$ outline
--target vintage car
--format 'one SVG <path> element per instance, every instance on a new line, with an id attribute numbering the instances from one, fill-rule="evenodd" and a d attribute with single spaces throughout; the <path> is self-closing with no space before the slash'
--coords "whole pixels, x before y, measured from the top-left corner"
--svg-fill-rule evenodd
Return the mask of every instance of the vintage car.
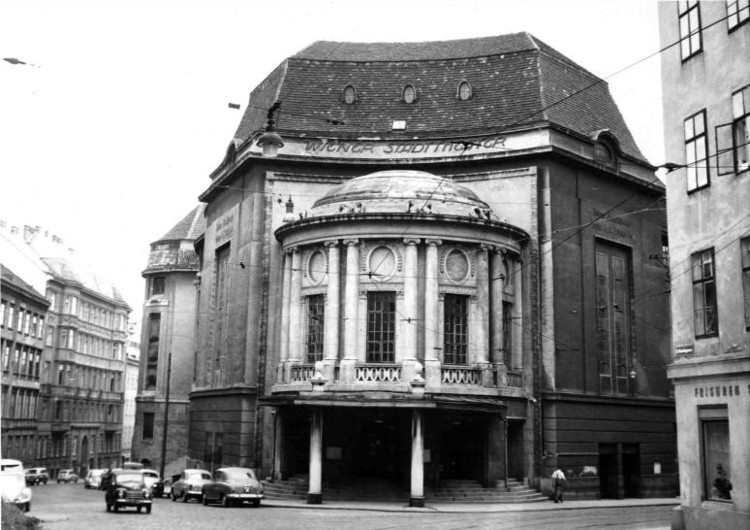
<path id="1" fill-rule="evenodd" d="M 226 507 L 247 502 L 255 506 L 259 506 L 263 497 L 263 488 L 252 469 L 237 467 L 218 468 L 214 473 L 213 480 L 204 484 L 202 501 L 204 505 L 217 502 Z"/>
<path id="2" fill-rule="evenodd" d="M 178 480 L 173 483 L 171 497 L 173 501 L 180 499 L 184 502 L 188 502 L 189 498 L 194 498 L 200 502 L 203 497 L 203 485 L 211 480 L 211 475 L 208 471 L 200 469 L 184 469 Z"/>
<path id="3" fill-rule="evenodd" d="M 21 461 L 12 459 L 0 459 L 0 497 L 6 501 L 15 504 L 21 511 L 28 512 L 31 506 L 32 491 L 26 484 L 24 469 Z"/>
<path id="4" fill-rule="evenodd" d="M 129 507 L 135 507 L 139 513 L 144 508 L 147 514 L 151 514 L 152 504 L 152 495 L 150 489 L 146 484 L 143 473 L 139 470 L 113 469 L 110 473 L 110 477 L 106 488 L 105 499 L 107 511 L 112 511 L 117 512 L 120 508 Z"/>
<path id="5" fill-rule="evenodd" d="M 156 483 L 160 481 L 161 478 L 159 473 L 152 469 L 142 469 L 141 472 L 143 473 L 146 484 L 153 493 L 153 489 Z"/>
<path id="6" fill-rule="evenodd" d="M 152 491 L 154 497 L 171 497 L 172 486 L 180 477 L 179 473 L 169 478 L 165 478 L 159 481 L 153 486 Z"/>
<path id="7" fill-rule="evenodd" d="M 99 489 L 102 479 L 103 474 L 104 476 L 105 470 L 103 469 L 92 469 L 88 471 L 88 472 L 84 480 L 84 487 L 87 489 Z"/>
<path id="8" fill-rule="evenodd" d="M 58 483 L 77 483 L 79 479 L 78 474 L 72 469 L 62 469 L 58 474 L 56 479 Z"/>
<path id="9" fill-rule="evenodd" d="M 45 484 L 49 481 L 49 476 L 46 468 L 42 467 L 37 467 L 33 468 L 27 468 L 25 471 L 25 480 L 27 485 Z"/>

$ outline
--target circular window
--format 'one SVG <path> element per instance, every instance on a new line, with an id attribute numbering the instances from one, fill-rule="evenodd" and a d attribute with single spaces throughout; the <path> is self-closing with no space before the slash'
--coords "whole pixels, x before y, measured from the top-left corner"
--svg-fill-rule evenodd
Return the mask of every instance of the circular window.
<path id="1" fill-rule="evenodd" d="M 410 104 L 416 101 L 416 90 L 413 85 L 408 85 L 404 88 L 403 95 L 403 101 L 408 104 Z"/>
<path id="2" fill-rule="evenodd" d="M 460 100 L 465 101 L 472 97 L 472 88 L 470 84 L 466 81 L 462 81 L 459 85 L 458 90 L 458 96 Z"/>
<path id="3" fill-rule="evenodd" d="M 466 280 L 469 275 L 470 268 L 468 258 L 464 252 L 459 250 L 455 250 L 450 251 L 445 260 L 445 273 L 449 280 L 456 283 L 460 283 Z"/>
<path id="4" fill-rule="evenodd" d="M 350 86 L 345 87 L 343 94 L 343 99 L 344 103 L 349 104 L 353 104 L 356 100 L 356 92 L 353 86 L 349 85 Z"/>
<path id="5" fill-rule="evenodd" d="M 396 257 L 391 249 L 385 246 L 381 246 L 374 249 L 370 254 L 368 262 L 369 268 L 369 272 L 372 273 L 372 278 L 380 281 L 387 280 L 393 276 L 396 270 Z"/>
<path id="6" fill-rule="evenodd" d="M 311 281 L 316 284 L 320 283 L 323 279 L 325 277 L 327 265 L 325 255 L 320 251 L 315 251 L 311 256 L 308 262 L 308 275 Z"/>

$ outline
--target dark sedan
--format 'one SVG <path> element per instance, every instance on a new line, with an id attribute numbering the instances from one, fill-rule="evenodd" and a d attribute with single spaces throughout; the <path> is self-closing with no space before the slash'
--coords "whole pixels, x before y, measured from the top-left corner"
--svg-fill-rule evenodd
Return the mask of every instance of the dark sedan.
<path id="1" fill-rule="evenodd" d="M 263 497 L 263 488 L 252 469 L 236 467 L 219 468 L 214 473 L 213 480 L 204 484 L 202 501 L 205 506 L 211 503 L 220 503 L 226 507 L 247 502 L 254 506 L 259 506 Z"/>
<path id="2" fill-rule="evenodd" d="M 127 507 L 135 507 L 139 513 L 144 508 L 147 514 L 151 514 L 152 504 L 152 495 L 150 489 L 146 484 L 143 473 L 138 470 L 115 469 L 110 472 L 110 477 L 106 488 L 105 499 L 107 510 L 117 512 L 120 508 Z"/>

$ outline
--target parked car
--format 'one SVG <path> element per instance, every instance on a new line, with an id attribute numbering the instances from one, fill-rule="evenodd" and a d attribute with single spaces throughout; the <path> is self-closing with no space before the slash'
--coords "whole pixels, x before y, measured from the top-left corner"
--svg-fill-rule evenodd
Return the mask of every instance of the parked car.
<path id="1" fill-rule="evenodd" d="M 142 469 L 141 472 L 143 473 L 146 484 L 153 493 L 153 488 L 156 483 L 160 481 L 161 478 L 159 473 L 152 469 Z"/>
<path id="2" fill-rule="evenodd" d="M 171 497 L 172 488 L 174 483 L 181 478 L 179 474 L 173 476 L 170 478 L 166 478 L 159 481 L 153 486 L 153 490 L 152 492 L 154 497 Z"/>
<path id="3" fill-rule="evenodd" d="M 236 467 L 229 467 L 216 470 L 212 481 L 203 484 L 203 496 L 202 501 L 205 506 L 216 501 L 226 507 L 247 502 L 255 506 L 259 506 L 263 497 L 263 488 L 252 469 Z"/>
<path id="4" fill-rule="evenodd" d="M 42 467 L 37 467 L 33 468 L 29 468 L 25 470 L 25 481 L 27 485 L 45 484 L 49 481 L 49 476 L 46 468 Z"/>
<path id="5" fill-rule="evenodd" d="M 138 470 L 112 469 L 105 494 L 105 499 L 107 511 L 112 511 L 117 512 L 120 508 L 129 507 L 135 507 L 139 513 L 144 509 L 148 515 L 151 513 L 152 505 L 152 495 L 149 487 L 146 485 L 145 478 L 142 472 Z"/>
<path id="6" fill-rule="evenodd" d="M 84 480 L 84 487 L 87 489 L 92 489 L 90 488 L 99 489 L 102 479 L 103 474 L 104 476 L 105 470 L 103 469 L 92 469 L 88 471 L 87 475 Z"/>
<path id="7" fill-rule="evenodd" d="M 173 483 L 171 497 L 173 501 L 180 499 L 184 502 L 188 502 L 189 498 L 194 498 L 200 502 L 203 497 L 203 485 L 211 480 L 211 475 L 208 471 L 200 469 L 186 469 L 179 475 L 179 479 Z"/>
<path id="8" fill-rule="evenodd" d="M 122 465 L 122 469 L 137 470 L 141 470 L 145 467 L 142 463 L 129 461 L 130 462 L 124 462 Z"/>
<path id="9" fill-rule="evenodd" d="M 10 459 L 0 459 L 0 496 L 5 500 L 16 505 L 21 511 L 28 512 L 31 506 L 32 492 L 30 488 L 26 485 L 25 474 L 22 462 L 18 460 Z"/>
<path id="10" fill-rule="evenodd" d="M 57 484 L 62 482 L 67 483 L 77 483 L 79 479 L 78 473 L 75 473 L 73 469 L 63 469 L 58 473 L 57 478 Z"/>

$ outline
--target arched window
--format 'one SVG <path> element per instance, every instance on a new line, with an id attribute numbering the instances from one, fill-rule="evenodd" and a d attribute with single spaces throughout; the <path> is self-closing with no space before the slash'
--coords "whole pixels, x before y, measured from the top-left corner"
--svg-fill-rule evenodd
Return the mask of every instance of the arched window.
<path id="1" fill-rule="evenodd" d="M 417 97 L 416 90 L 414 86 L 409 84 L 404 87 L 403 92 L 403 96 L 402 98 L 405 103 L 410 104 L 416 101 Z"/>
<path id="2" fill-rule="evenodd" d="M 352 85 L 348 85 L 343 89 L 342 100 L 346 104 L 352 104 L 356 102 L 357 98 L 356 91 Z"/>
<path id="3" fill-rule="evenodd" d="M 460 100 L 464 101 L 468 100 L 472 97 L 473 93 L 472 87 L 470 83 L 466 81 L 462 81 L 458 86 L 457 92 L 457 96 Z"/>
<path id="4" fill-rule="evenodd" d="M 599 161 L 604 163 L 608 163 L 614 161 L 614 156 L 610 147 L 606 143 L 602 142 L 597 142 L 595 145 L 595 158 Z"/>

